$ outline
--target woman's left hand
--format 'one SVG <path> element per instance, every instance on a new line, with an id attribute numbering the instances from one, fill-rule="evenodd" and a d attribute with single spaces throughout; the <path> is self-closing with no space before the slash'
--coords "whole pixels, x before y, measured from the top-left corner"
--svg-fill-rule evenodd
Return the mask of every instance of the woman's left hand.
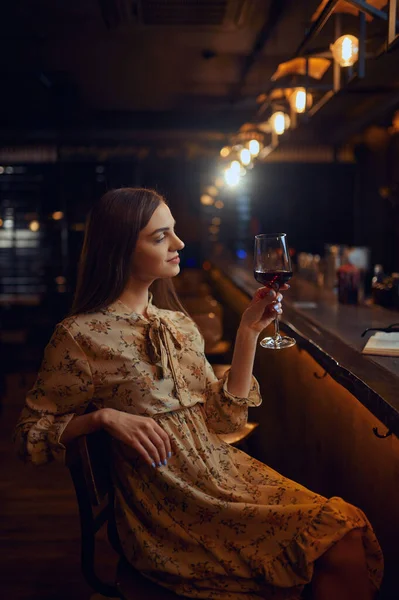
<path id="1" fill-rule="evenodd" d="M 246 310 L 243 313 L 241 318 L 240 327 L 254 331 L 259 334 L 264 329 L 271 323 L 272 323 L 277 316 L 282 314 L 281 302 L 283 297 L 281 291 L 287 290 L 290 286 L 287 284 L 282 285 L 277 293 L 272 289 L 268 287 L 262 287 L 258 289 Z"/>

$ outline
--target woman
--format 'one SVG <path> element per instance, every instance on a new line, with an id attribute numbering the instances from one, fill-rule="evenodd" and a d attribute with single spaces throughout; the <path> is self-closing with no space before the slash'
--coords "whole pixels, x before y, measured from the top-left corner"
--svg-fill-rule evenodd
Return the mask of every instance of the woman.
<path id="1" fill-rule="evenodd" d="M 111 437 L 117 527 L 126 558 L 144 575 L 183 596 L 221 600 L 298 599 L 305 584 L 311 581 L 314 599 L 371 600 L 382 579 L 382 553 L 371 526 L 362 511 L 337 497 L 327 499 L 310 491 L 221 440 L 218 434 L 235 431 L 245 425 L 249 406 L 260 406 L 261 400 L 258 383 L 251 373 L 258 336 L 281 310 L 282 295 L 261 287 L 243 313 L 237 333 L 231 369 L 218 381 L 204 355 L 204 339 L 179 302 L 170 279 L 179 273 L 178 252 L 185 246 L 174 230 L 175 221 L 164 199 L 151 190 L 126 188 L 107 192 L 89 215 L 80 265 L 77 289 L 71 314 L 58 325 L 50 341 L 34 388 L 30 392 L 16 430 L 21 453 L 37 465 L 55 459 L 63 461 L 67 444 L 76 437 L 103 428 Z M 88 403 L 94 404 L 98 410 L 84 415 Z"/>

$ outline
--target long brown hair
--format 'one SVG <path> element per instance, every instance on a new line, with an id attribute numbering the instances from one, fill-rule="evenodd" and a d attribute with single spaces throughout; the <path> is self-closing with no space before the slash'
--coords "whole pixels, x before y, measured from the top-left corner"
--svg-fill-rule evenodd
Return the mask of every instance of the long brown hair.
<path id="1" fill-rule="evenodd" d="M 86 222 L 84 241 L 79 262 L 77 284 L 73 302 L 69 316 L 90 312 L 96 312 L 108 306 L 120 297 L 128 282 L 133 256 L 139 233 L 148 223 L 157 207 L 166 200 L 153 190 L 141 188 L 122 188 L 108 191 L 90 210 Z M 157 307 L 181 311 L 187 314 L 178 297 L 171 278 L 161 278 L 155 280 L 149 288 L 153 295 L 153 302 Z"/>

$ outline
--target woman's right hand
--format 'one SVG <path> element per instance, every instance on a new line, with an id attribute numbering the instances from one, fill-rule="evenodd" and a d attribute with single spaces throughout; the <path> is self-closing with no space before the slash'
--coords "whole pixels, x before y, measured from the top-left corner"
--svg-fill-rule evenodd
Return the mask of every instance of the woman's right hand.
<path id="1" fill-rule="evenodd" d="M 135 450 L 149 465 L 156 466 L 166 465 L 167 459 L 171 457 L 171 446 L 169 436 L 158 424 L 155 420 L 150 417 L 135 415 L 109 408 L 105 408 L 101 410 L 101 420 L 103 429 L 112 436 Z"/>

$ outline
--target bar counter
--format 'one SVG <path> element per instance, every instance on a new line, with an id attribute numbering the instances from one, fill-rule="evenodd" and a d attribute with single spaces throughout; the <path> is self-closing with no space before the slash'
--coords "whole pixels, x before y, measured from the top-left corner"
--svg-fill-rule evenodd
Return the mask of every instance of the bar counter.
<path id="1" fill-rule="evenodd" d="M 377 427 L 374 432 L 377 436 L 385 436 L 391 432 L 399 438 L 399 358 L 367 355 L 362 354 L 362 350 L 368 339 L 374 332 L 361 336 L 365 329 L 370 328 L 386 327 L 394 323 L 399 323 L 399 313 L 374 305 L 361 305 L 355 306 L 339 304 L 334 292 L 319 287 L 295 275 L 290 282 L 291 288 L 284 293 L 283 313 L 280 319 L 281 331 L 292 337 L 324 368 L 327 373 L 348 390 L 374 415 L 386 426 L 387 431 L 379 431 Z M 226 276 L 243 292 L 251 298 L 260 284 L 255 280 L 251 271 L 244 266 L 221 260 L 214 260 L 212 264 Z M 315 308 L 308 303 L 316 304 Z"/>

